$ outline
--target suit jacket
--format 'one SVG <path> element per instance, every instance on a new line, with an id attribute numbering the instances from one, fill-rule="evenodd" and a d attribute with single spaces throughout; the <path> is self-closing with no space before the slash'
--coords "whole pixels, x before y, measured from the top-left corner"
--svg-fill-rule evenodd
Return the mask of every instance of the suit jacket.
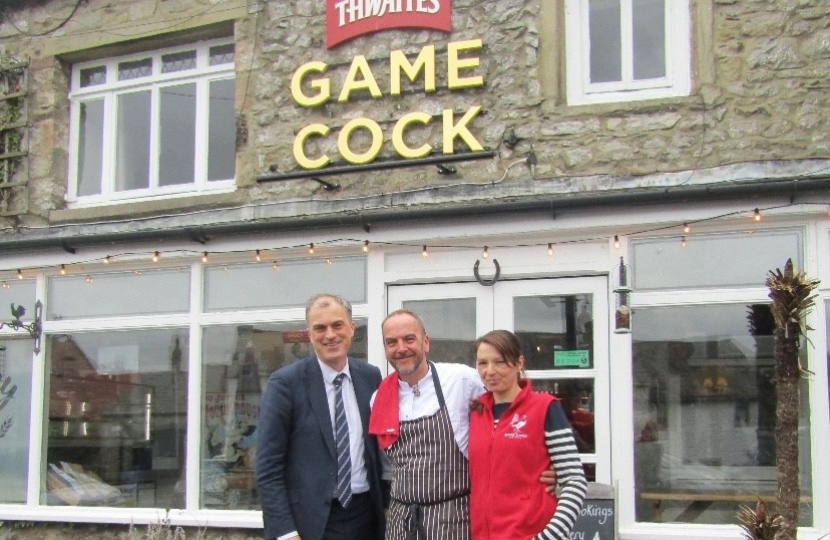
<path id="1" fill-rule="evenodd" d="M 266 538 L 275 538 L 296 530 L 303 540 L 320 540 L 328 518 L 335 486 L 337 465 L 332 423 L 322 374 L 317 357 L 313 355 L 278 370 L 270 376 L 263 396 L 257 430 L 256 473 L 258 493 L 262 507 Z M 372 503 L 378 525 L 378 538 L 384 538 L 384 502 L 389 487 L 381 481 L 381 463 L 376 439 L 369 435 L 370 398 L 382 379 L 379 368 L 349 357 L 349 369 L 361 418 L 367 473 Z"/>

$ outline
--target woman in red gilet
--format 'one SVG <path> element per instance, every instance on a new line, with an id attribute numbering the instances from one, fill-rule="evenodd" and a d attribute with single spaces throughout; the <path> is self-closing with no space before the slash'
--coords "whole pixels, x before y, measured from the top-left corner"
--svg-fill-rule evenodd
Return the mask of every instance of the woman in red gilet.
<path id="1" fill-rule="evenodd" d="M 473 540 L 567 540 L 585 499 L 587 485 L 572 432 L 558 399 L 550 395 L 532 392 L 530 381 L 522 377 L 524 361 L 517 336 L 507 330 L 494 330 L 479 338 L 474 345 L 477 370 L 488 391 L 472 404 L 470 422 L 469 467 L 471 482 L 470 510 Z M 558 498 L 550 495 L 538 480 L 541 473 L 553 464 L 561 491 Z"/>

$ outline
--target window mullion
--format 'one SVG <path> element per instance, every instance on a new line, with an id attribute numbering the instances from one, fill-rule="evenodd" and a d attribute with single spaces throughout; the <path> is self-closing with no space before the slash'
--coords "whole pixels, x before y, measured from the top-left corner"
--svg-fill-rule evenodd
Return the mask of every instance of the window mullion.
<path id="1" fill-rule="evenodd" d="M 101 191 L 101 197 L 105 200 L 109 199 L 114 191 L 115 173 L 115 159 L 117 128 L 116 105 L 117 95 L 109 92 L 103 96 L 104 98 L 104 132 L 109 135 L 104 137 L 102 152 L 103 159 L 102 166 Z"/>
<path id="2" fill-rule="evenodd" d="M 159 84 L 154 84 L 151 89 L 151 113 L 150 136 L 150 142 L 149 191 L 149 195 L 155 195 L 159 189 L 159 178 L 160 142 L 161 123 L 160 112 L 160 105 L 161 93 Z"/>
<path id="3" fill-rule="evenodd" d="M 207 161 L 208 157 L 209 135 L 208 131 L 209 121 L 209 104 L 210 80 L 205 78 L 200 78 L 196 83 L 196 124 L 195 129 L 196 139 L 195 143 L 194 168 L 194 183 L 197 190 L 202 190 L 207 186 L 208 165 Z"/>
<path id="4" fill-rule="evenodd" d="M 185 440 L 185 510 L 194 511 L 199 509 L 201 501 L 201 463 L 203 406 L 202 395 L 203 391 L 202 334 L 202 328 L 198 320 L 204 304 L 202 297 L 204 293 L 202 264 L 194 263 L 191 267 L 190 294 L 190 313 L 191 317 L 188 365 L 188 383 L 186 433 Z"/>
<path id="5" fill-rule="evenodd" d="M 634 63 L 633 40 L 633 11 L 632 0 L 620 0 L 621 48 L 621 66 L 622 70 L 621 77 L 621 82 L 627 86 L 633 81 L 633 67 Z"/>
<path id="6" fill-rule="evenodd" d="M 42 343 L 40 352 L 33 355 L 33 359 L 31 383 L 32 387 L 30 406 L 29 455 L 27 478 L 28 483 L 26 501 L 26 506 L 39 506 L 43 469 L 45 458 L 43 454 L 45 433 L 48 427 L 48 417 L 45 411 L 48 410 L 48 403 L 44 398 L 47 394 L 45 348 Z M 45 298 L 46 286 L 46 280 L 44 276 L 40 275 L 37 282 L 37 298 Z"/>

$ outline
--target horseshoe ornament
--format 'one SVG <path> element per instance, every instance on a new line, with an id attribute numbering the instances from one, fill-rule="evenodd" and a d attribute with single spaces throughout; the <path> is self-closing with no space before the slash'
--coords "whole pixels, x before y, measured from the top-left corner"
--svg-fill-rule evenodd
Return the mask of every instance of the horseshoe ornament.
<path id="1" fill-rule="evenodd" d="M 492 286 L 499 280 L 500 274 L 500 266 L 497 259 L 492 259 L 495 267 L 495 273 L 492 279 L 484 279 L 480 276 L 479 269 L 480 261 L 476 260 L 473 271 L 475 277 L 479 284 L 483 286 Z"/>

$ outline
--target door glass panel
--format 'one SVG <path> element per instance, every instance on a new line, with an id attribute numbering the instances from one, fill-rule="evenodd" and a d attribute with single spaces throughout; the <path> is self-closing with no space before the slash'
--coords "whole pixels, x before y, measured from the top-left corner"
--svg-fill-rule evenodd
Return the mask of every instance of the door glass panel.
<path id="1" fill-rule="evenodd" d="M 254 465 L 257 421 L 262 392 L 272 372 L 312 354 L 305 320 L 285 323 L 210 327 L 205 329 L 203 340 L 203 392 L 202 433 L 201 508 L 257 510 L 261 508 L 255 487 Z M 367 321 L 358 319 L 349 356 L 363 360 L 367 359 Z"/>
<path id="2" fill-rule="evenodd" d="M 0 336 L 0 445 L 3 457 L 0 461 L 0 484 L 3 488 L 0 492 L 0 503 L 9 503 L 22 504 L 26 502 L 30 424 L 30 413 L 33 341 L 28 339 L 5 339 Z"/>
<path id="3" fill-rule="evenodd" d="M 527 370 L 573 369 L 589 369 L 594 367 L 592 299 L 591 294 L 576 294 L 524 297 L 514 298 L 514 331 L 520 340 Z"/>
<path id="4" fill-rule="evenodd" d="M 402 302 L 403 309 L 419 314 L 423 320 L 430 339 L 430 346 L 429 359 L 436 362 L 448 362 L 465 364 L 473 366 L 472 347 L 477 337 L 476 332 L 476 298 L 461 298 L 459 299 L 425 300 L 411 300 Z"/>

